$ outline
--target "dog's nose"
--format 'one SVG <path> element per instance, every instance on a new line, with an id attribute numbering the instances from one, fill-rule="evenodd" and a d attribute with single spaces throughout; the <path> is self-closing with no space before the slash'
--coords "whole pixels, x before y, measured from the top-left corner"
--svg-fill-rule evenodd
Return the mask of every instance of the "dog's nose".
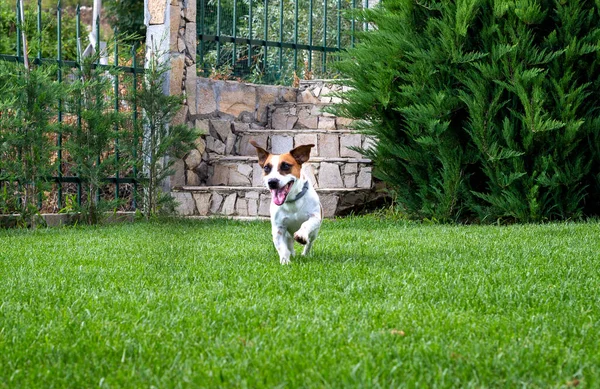
<path id="1" fill-rule="evenodd" d="M 269 189 L 278 189 L 279 187 L 279 181 L 276 179 L 272 179 L 268 180 L 268 185 Z"/>

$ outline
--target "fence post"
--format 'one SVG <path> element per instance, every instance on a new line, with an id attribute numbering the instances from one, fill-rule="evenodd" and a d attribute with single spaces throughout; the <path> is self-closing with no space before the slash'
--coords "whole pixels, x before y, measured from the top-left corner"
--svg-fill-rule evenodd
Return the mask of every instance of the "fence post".
<path id="1" fill-rule="evenodd" d="M 164 93 L 172 95 L 184 95 L 184 100 L 182 107 L 173 120 L 172 125 L 186 124 L 192 127 L 197 114 L 196 89 L 197 78 L 196 71 L 196 51 L 197 47 L 196 22 L 196 0 L 145 0 L 145 23 L 147 27 L 146 40 L 147 58 L 151 51 L 162 53 L 161 62 L 169 62 L 168 80 L 165 80 Z M 186 185 L 184 165 L 175 163 L 176 172 L 164 185 L 163 189 L 167 191 L 174 187 Z"/>

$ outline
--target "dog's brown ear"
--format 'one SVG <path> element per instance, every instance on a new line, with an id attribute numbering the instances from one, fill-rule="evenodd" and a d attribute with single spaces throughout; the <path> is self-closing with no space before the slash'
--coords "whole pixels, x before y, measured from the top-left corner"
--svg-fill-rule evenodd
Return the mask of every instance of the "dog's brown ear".
<path id="1" fill-rule="evenodd" d="M 257 144 L 254 140 L 250 140 L 250 144 L 256 148 L 258 157 L 258 162 L 261 167 L 264 167 L 264 165 L 266 161 L 270 154 L 269 152 L 268 152 Z"/>
<path id="2" fill-rule="evenodd" d="M 301 165 L 309 160 L 311 148 L 315 146 L 314 144 L 309 144 L 307 145 L 302 145 L 297 147 L 290 151 L 290 153 L 297 163 Z"/>

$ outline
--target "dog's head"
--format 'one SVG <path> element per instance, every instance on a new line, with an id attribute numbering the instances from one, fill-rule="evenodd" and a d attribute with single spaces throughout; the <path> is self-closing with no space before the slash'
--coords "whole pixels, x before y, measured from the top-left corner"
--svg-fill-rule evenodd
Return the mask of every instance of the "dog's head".
<path id="1" fill-rule="evenodd" d="M 298 146 L 287 153 L 278 155 L 272 154 L 261 147 L 254 141 L 249 142 L 256 148 L 258 156 L 258 162 L 263 170 L 263 177 L 265 185 L 271 192 L 272 196 L 272 201 L 279 206 L 285 202 L 289 194 L 301 190 L 294 187 L 294 184 L 300 179 L 302 164 L 309 160 L 311 148 L 315 146 L 313 144 Z"/>

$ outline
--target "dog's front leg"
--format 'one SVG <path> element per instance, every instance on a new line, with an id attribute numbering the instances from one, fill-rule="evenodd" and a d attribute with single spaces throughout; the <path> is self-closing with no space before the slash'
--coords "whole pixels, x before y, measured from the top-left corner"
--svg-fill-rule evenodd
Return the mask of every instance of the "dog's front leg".
<path id="1" fill-rule="evenodd" d="M 311 249 L 312 245 L 318 234 L 319 229 L 321 224 L 321 219 L 320 215 L 313 215 L 301 225 L 300 229 L 294 234 L 294 239 L 299 243 L 305 245 L 303 250 L 302 255 L 308 255 Z"/>
<path id="2" fill-rule="evenodd" d="M 285 227 L 281 226 L 273 225 L 272 229 L 273 241 L 275 247 L 279 255 L 281 265 L 290 264 L 290 256 L 293 252 L 293 240 L 289 239 L 289 234 Z"/>

